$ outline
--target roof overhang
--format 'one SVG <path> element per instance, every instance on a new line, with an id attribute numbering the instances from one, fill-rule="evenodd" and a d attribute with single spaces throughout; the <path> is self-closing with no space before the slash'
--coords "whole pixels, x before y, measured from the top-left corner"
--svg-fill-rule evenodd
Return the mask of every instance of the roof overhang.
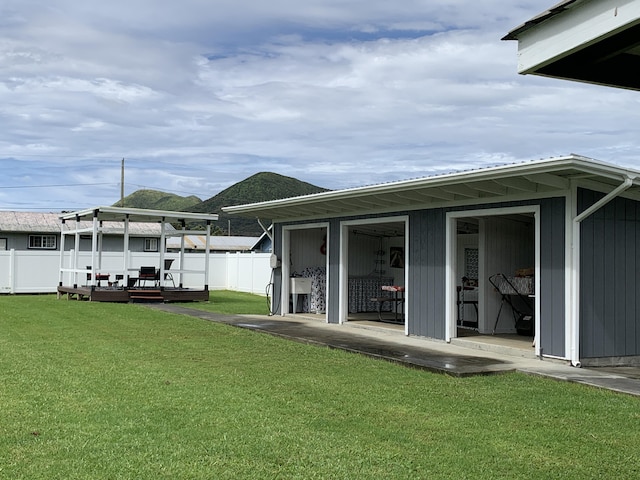
<path id="1" fill-rule="evenodd" d="M 108 221 L 123 222 L 127 219 L 131 222 L 147 223 L 168 222 L 198 222 L 202 221 L 209 222 L 218 220 L 218 215 L 198 213 L 140 209 L 133 208 L 107 207 L 102 206 L 74 212 L 71 212 L 60 215 L 60 219 L 64 221 L 75 221 L 90 220 L 95 217 L 100 221 Z"/>
<path id="2" fill-rule="evenodd" d="M 502 40 L 518 40 L 518 73 L 538 75 L 636 90 L 640 90 L 640 77 L 636 74 L 640 67 L 640 0 L 564 0 L 553 7 L 512 30 Z"/>
<path id="3" fill-rule="evenodd" d="M 635 178 L 640 179 L 640 171 L 634 171 L 575 155 L 564 157 L 507 165 L 350 189 L 325 192 L 311 195 L 244 205 L 223 207 L 225 212 L 246 217 L 271 219 L 275 221 L 292 221 L 341 216 L 373 214 L 447 206 L 484 204 L 502 201 L 566 195 L 574 184 L 606 193 L 617 187 L 629 177 L 634 181 L 633 187 L 625 192 L 625 196 L 640 200 L 640 185 Z"/>

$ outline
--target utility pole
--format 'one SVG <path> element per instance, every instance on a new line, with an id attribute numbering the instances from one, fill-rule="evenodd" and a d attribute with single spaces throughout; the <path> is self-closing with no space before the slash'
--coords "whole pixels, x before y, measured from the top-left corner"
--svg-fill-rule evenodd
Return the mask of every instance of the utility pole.
<path id="1" fill-rule="evenodd" d="M 124 184 L 125 166 L 125 162 L 124 158 L 122 158 L 121 165 L 121 172 L 120 193 L 120 206 L 124 208 Z"/>

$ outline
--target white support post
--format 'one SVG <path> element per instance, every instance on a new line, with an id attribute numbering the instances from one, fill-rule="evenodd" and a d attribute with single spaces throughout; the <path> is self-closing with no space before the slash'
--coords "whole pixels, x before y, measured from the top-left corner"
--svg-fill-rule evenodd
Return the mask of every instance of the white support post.
<path id="1" fill-rule="evenodd" d="M 129 229 L 129 214 L 126 213 L 124 223 L 124 231 L 123 254 L 124 258 L 123 263 L 123 283 L 126 289 L 128 288 L 129 282 L 129 271 L 130 261 L 129 242 L 130 238 Z"/>
<path id="2" fill-rule="evenodd" d="M 62 220 L 61 227 L 60 253 L 59 274 L 59 286 L 63 286 L 64 276 L 64 271 L 63 273 L 64 266 L 64 262 L 65 240 L 65 222 L 66 221 Z M 58 298 L 60 298 L 60 294 L 58 291 Z"/>
<path id="3" fill-rule="evenodd" d="M 164 287 L 165 265 L 164 258 L 165 260 L 166 231 L 165 226 L 165 217 L 162 217 L 161 222 L 161 232 L 159 249 L 160 257 L 159 273 L 158 282 L 162 290 Z"/>
<path id="4" fill-rule="evenodd" d="M 91 264 L 91 279 L 90 286 L 93 287 L 96 285 L 96 269 L 97 261 L 98 239 L 98 219 L 97 212 L 98 211 L 94 212 L 93 221 L 92 241 Z"/>
<path id="5" fill-rule="evenodd" d="M 74 272 L 73 283 L 75 289 L 78 285 L 78 265 L 79 261 L 80 241 L 80 218 L 76 216 L 76 226 L 74 240 L 75 242 L 74 246 L 73 259 L 73 268 Z"/>
<path id="6" fill-rule="evenodd" d="M 205 290 L 209 290 L 209 279 L 210 257 L 210 246 L 211 228 L 211 224 L 209 220 L 207 220 L 206 233 L 205 259 Z"/>
<path id="7" fill-rule="evenodd" d="M 179 266 L 180 270 L 179 277 L 179 288 L 182 289 L 183 287 L 183 275 L 182 270 L 184 270 L 185 248 L 185 238 L 186 224 L 183 219 L 182 224 L 181 244 L 180 251 L 180 262 Z"/>
<path id="8" fill-rule="evenodd" d="M 102 262 L 103 240 L 103 228 L 102 221 L 99 222 L 98 237 L 98 259 L 96 269 L 96 273 L 102 270 Z"/>

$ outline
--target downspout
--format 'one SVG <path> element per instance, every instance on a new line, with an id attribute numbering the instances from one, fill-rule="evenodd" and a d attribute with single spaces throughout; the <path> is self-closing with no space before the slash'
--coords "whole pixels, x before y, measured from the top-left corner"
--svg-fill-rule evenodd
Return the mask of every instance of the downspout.
<path id="1" fill-rule="evenodd" d="M 572 306 L 572 318 L 573 324 L 570 357 L 571 364 L 576 367 L 581 367 L 579 355 L 579 330 L 580 320 L 579 316 L 580 312 L 579 304 L 580 288 L 580 226 L 581 222 L 633 186 L 636 176 L 625 175 L 623 183 L 581 213 L 576 215 L 573 219 L 572 229 L 573 245 L 573 266 L 574 276 L 572 284 L 573 285 Z"/>

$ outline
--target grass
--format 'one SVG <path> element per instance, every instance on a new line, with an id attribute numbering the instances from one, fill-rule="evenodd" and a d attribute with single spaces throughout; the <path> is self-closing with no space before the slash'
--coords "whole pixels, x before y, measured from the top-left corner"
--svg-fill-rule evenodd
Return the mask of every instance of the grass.
<path id="1" fill-rule="evenodd" d="M 267 297 L 225 290 L 217 290 L 210 293 L 210 303 L 197 302 L 186 304 L 186 306 L 200 310 L 223 314 L 244 314 L 267 315 L 269 312 L 269 306 Z"/>
<path id="2" fill-rule="evenodd" d="M 64 301 L 51 296 L 0 296 L 0 479 L 142 479 L 151 478 L 194 479 L 435 478 L 542 478 L 637 478 L 640 473 L 640 399 L 593 388 L 517 374 L 459 379 L 407 368 L 340 351 L 306 345 L 216 323 L 154 311 L 143 306 Z"/>

